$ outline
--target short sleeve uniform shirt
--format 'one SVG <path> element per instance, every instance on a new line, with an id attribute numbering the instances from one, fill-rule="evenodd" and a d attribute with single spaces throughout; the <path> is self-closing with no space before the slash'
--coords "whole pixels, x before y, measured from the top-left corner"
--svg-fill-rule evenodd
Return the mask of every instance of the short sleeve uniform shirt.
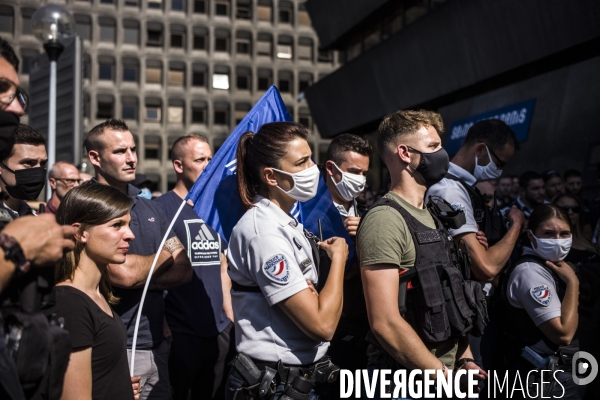
<path id="1" fill-rule="evenodd" d="M 277 304 L 282 301 L 308 288 L 307 280 L 316 285 L 318 281 L 318 273 L 312 257 L 311 246 L 303 231 L 303 226 L 277 206 L 264 197 L 257 196 L 253 207 L 246 212 L 234 228 L 230 239 L 228 255 L 229 273 L 232 281 L 244 286 L 258 286 L 262 292 L 232 291 L 232 302 L 235 318 L 236 347 L 239 352 L 243 352 L 253 358 L 265 361 L 281 361 L 286 364 L 295 365 L 310 364 L 320 359 L 326 354 L 329 343 L 315 341 L 305 334 L 285 313 Z"/>

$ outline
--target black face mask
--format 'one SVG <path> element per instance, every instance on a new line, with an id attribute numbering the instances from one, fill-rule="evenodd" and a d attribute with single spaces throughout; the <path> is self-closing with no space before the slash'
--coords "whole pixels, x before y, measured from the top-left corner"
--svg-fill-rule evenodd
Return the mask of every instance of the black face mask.
<path id="1" fill-rule="evenodd" d="M 1 166 L 8 171 L 14 173 L 16 182 L 14 186 L 8 185 L 1 174 L 0 177 L 5 185 L 6 191 L 11 197 L 22 200 L 33 200 L 38 197 L 44 187 L 46 180 L 46 169 L 41 167 L 30 168 L 14 171 L 9 168 L 4 164 Z"/>
<path id="2" fill-rule="evenodd" d="M 411 147 L 407 146 L 412 151 L 421 154 L 421 161 L 417 167 L 413 169 L 421 175 L 425 181 L 426 187 L 429 188 L 443 179 L 447 173 L 449 168 L 449 157 L 444 148 L 440 148 L 440 150 L 430 153 L 424 153 Z"/>

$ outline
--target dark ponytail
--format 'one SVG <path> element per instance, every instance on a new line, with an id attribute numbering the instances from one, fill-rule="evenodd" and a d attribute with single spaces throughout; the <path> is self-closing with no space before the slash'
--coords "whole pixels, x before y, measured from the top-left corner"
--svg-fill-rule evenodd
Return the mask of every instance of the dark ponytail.
<path id="1" fill-rule="evenodd" d="M 280 160 L 287 154 L 288 144 L 292 141 L 299 138 L 307 140 L 310 134 L 303 125 L 292 122 L 275 122 L 263 125 L 256 134 L 249 132 L 244 133 L 239 141 L 237 151 L 237 182 L 240 198 L 244 207 L 248 209 L 252 207 L 254 197 L 260 193 L 262 189 L 266 189 L 260 175 L 263 167 L 281 168 Z"/>

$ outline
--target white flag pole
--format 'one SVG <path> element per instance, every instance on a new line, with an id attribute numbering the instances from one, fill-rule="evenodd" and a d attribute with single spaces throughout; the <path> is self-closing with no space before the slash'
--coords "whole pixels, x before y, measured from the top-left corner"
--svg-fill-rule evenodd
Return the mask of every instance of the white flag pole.
<path id="1" fill-rule="evenodd" d="M 184 199 L 176 213 L 167 230 L 161 242 L 157 252 L 154 259 L 145 284 L 140 303 L 138 310 L 137 315 L 136 321 L 134 329 L 130 367 L 130 376 L 134 376 L 135 355 L 136 349 L 139 326 L 143 305 L 145 300 L 149 285 L 151 279 L 157 263 L 159 257 L 163 247 L 172 228 L 174 224 L 186 203 L 186 200 Z"/>

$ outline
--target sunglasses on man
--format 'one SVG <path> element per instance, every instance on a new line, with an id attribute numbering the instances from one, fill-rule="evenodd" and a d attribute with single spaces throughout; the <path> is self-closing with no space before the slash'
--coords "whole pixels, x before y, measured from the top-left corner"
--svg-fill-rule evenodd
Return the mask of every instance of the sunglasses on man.
<path id="1" fill-rule="evenodd" d="M 4 78 L 0 78 L 0 110 L 3 110 L 9 106 L 16 99 L 22 107 L 23 111 L 26 111 L 29 101 L 29 97 L 25 90 L 10 80 Z"/>

